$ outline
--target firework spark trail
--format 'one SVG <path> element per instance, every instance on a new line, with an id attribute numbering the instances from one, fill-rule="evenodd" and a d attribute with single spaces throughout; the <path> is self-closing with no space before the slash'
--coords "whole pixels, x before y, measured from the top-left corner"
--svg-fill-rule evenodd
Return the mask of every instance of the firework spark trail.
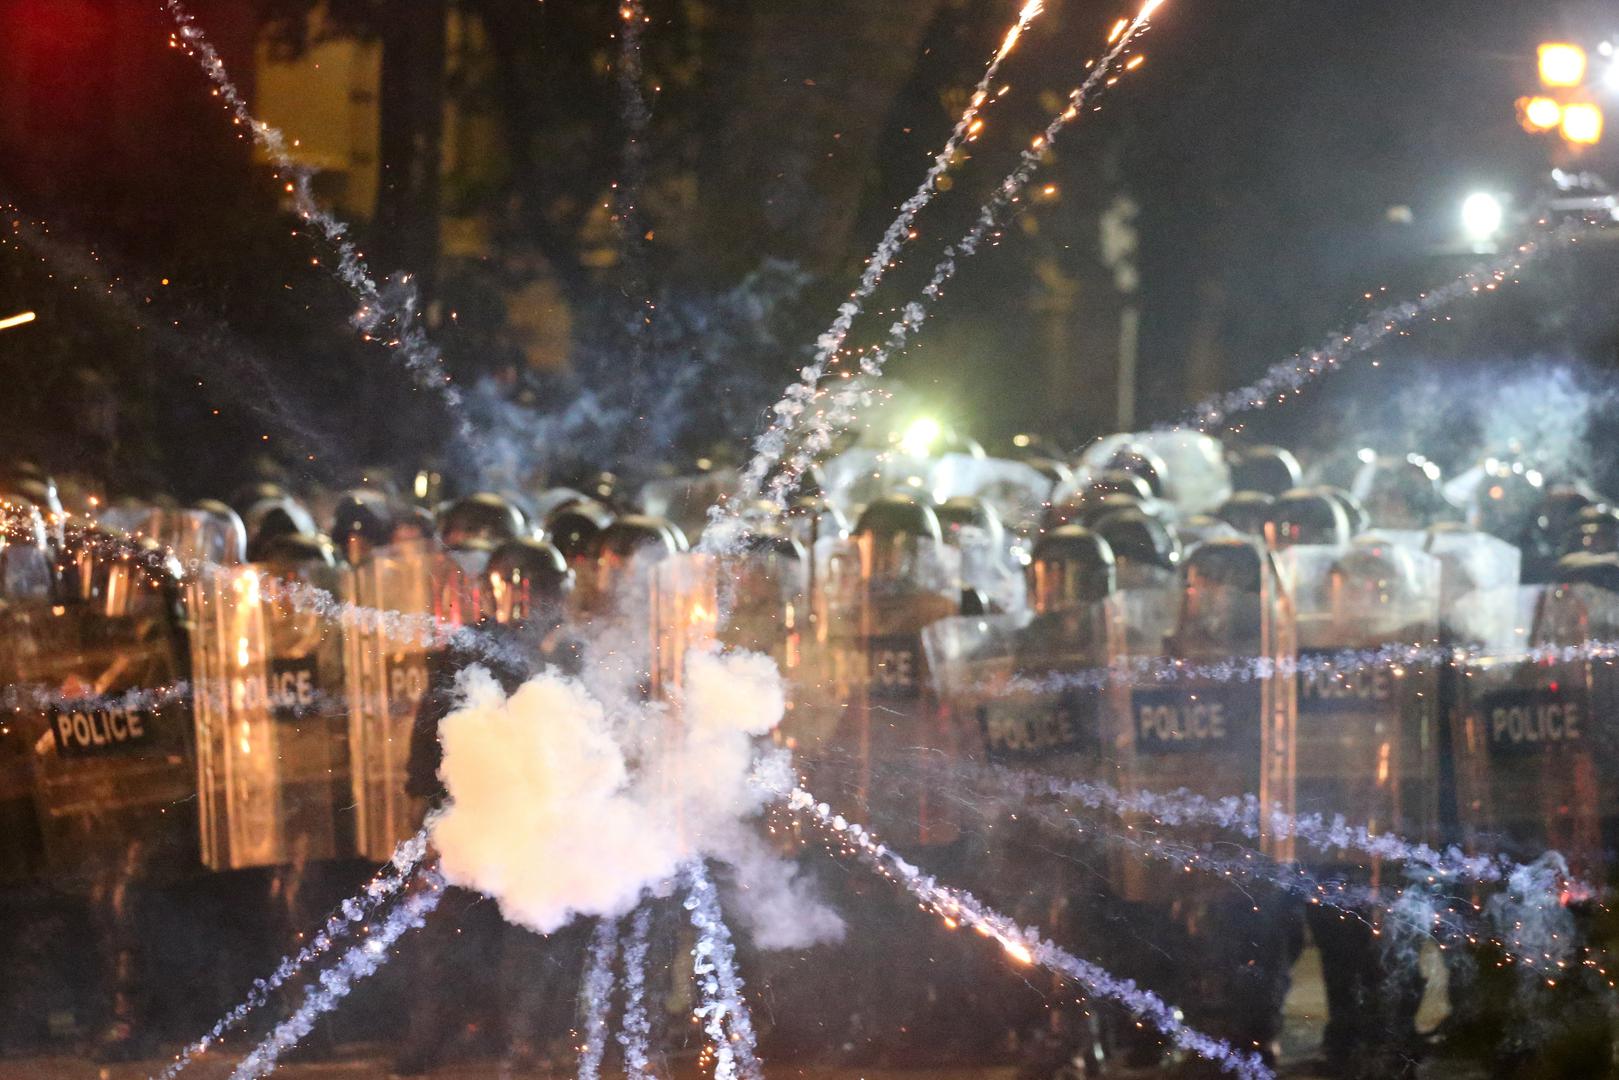
<path id="1" fill-rule="evenodd" d="M 394 908 L 367 939 L 350 947 L 333 967 L 321 972 L 317 983 L 307 991 L 304 1001 L 294 1013 L 275 1027 L 267 1037 L 244 1057 L 231 1074 L 230 1080 L 256 1080 L 274 1070 L 281 1055 L 295 1048 L 310 1032 L 320 1017 L 336 1008 L 357 983 L 375 973 L 392 956 L 391 949 L 408 930 L 421 926 L 443 897 L 445 882 L 436 869 L 427 869 L 418 876 L 418 887 Z"/>
<path id="2" fill-rule="evenodd" d="M 1608 227 L 1600 223 L 1574 221 L 1524 243 L 1511 252 L 1467 270 L 1451 282 L 1416 299 L 1384 307 L 1354 327 L 1328 336 L 1316 350 L 1272 366 L 1258 381 L 1244 387 L 1218 394 L 1193 407 L 1182 422 L 1160 425 L 1157 430 L 1170 430 L 1191 426 L 1203 430 L 1222 425 L 1230 416 L 1283 403 L 1316 379 L 1342 366 L 1345 362 L 1367 352 L 1391 336 L 1406 334 L 1419 320 L 1431 316 L 1462 299 L 1495 291 L 1521 270 L 1567 244 L 1571 245 Z"/>
<path id="3" fill-rule="evenodd" d="M 981 131 L 980 111 L 990 98 L 991 85 L 1028 26 L 1044 11 L 1042 0 L 1027 0 L 973 91 L 970 100 L 915 192 L 901 206 L 899 215 L 890 224 L 864 268 L 858 286 L 840 306 L 832 325 L 817 338 L 815 355 L 773 410 L 775 417 L 767 431 L 756 440 L 753 455 L 742 475 L 734 499 L 710 509 L 711 523 L 723 525 L 729 507 L 742 508 L 761 495 L 767 474 L 783 457 L 793 431 L 810 406 L 830 361 L 842 348 L 855 321 L 908 240 L 914 220 L 936 195 L 940 178 L 947 172 L 963 142 Z M 790 479 L 771 481 L 768 496 L 779 506 L 804 466 L 789 465 Z M 705 531 L 705 543 L 711 533 L 722 545 L 731 542 L 724 528 Z"/>
<path id="4" fill-rule="evenodd" d="M 779 507 L 805 470 L 831 446 L 836 433 L 852 422 L 889 357 L 904 347 L 927 319 L 931 305 L 941 297 L 945 284 L 955 276 L 961 261 L 973 255 L 995 227 L 1003 210 L 1018 198 L 1058 135 L 1079 116 L 1096 92 L 1114 79 L 1114 66 L 1149 26 L 1149 18 L 1164 0 L 1148 0 L 1134 20 L 1115 27 L 1110 50 L 1092 68 L 1087 78 L 1069 94 L 1068 104 L 1021 155 L 1018 166 L 1002 180 L 966 236 L 946 248 L 922 294 L 922 299 L 907 304 L 882 345 L 860 356 L 859 375 L 843 380 L 843 385 L 831 393 L 828 408 L 812 409 L 826 365 L 805 367 L 803 377 L 774 408 L 779 420 L 756 444 L 754 458 L 748 466 L 743 498 L 731 502 L 739 511 L 757 491 L 765 473 L 780 463 L 764 492 L 765 499 Z M 724 529 L 723 507 L 711 511 L 711 521 L 723 525 L 716 531 L 719 545 L 731 543 L 738 532 L 734 520 Z M 785 452 L 789 437 L 801 422 L 806 426 L 790 453 Z"/>
<path id="5" fill-rule="evenodd" d="M 191 1064 L 194 1058 L 206 1052 L 220 1037 L 269 999 L 269 995 L 292 979 L 308 964 L 331 950 L 333 946 L 409 883 L 426 854 L 430 825 L 397 846 L 388 864 L 394 876 L 374 878 L 358 896 L 345 900 L 307 944 L 296 953 L 283 959 L 271 976 L 256 981 L 247 997 L 224 1016 L 205 1034 L 182 1050 L 173 1062 L 156 1074 L 153 1080 L 170 1080 Z"/>
<path id="6" fill-rule="evenodd" d="M 646 971 L 652 910 L 650 904 L 643 903 L 632 919 L 630 935 L 623 954 L 623 970 L 624 1002 L 621 1030 L 617 1037 L 623 1051 L 624 1067 L 628 1080 L 652 1080 L 655 1076 L 650 1060 L 650 1044 L 651 1026 L 646 1004 Z"/>
<path id="7" fill-rule="evenodd" d="M 589 965 L 580 986 L 580 1007 L 583 1018 L 576 1076 L 580 1080 L 599 1080 L 607 1040 L 613 987 L 613 964 L 618 948 L 618 920 L 603 917 L 599 920 L 589 949 Z"/>
<path id="8" fill-rule="evenodd" d="M 700 861 L 691 863 L 686 872 L 688 895 L 683 904 L 697 933 L 694 974 L 703 998 L 694 1013 L 702 1019 L 715 1053 L 714 1080 L 764 1080 L 756 1049 L 756 1038 L 742 990 L 743 983 L 736 970 L 734 944 L 723 918 L 715 886 Z"/>
<path id="9" fill-rule="evenodd" d="M 951 926 L 965 924 L 999 944 L 1012 960 L 1023 965 L 1033 964 L 1068 978 L 1094 996 L 1118 1003 L 1143 1022 L 1152 1024 L 1176 1045 L 1246 1080 L 1274 1080 L 1274 1074 L 1265 1066 L 1257 1053 L 1246 1052 L 1185 1025 L 1176 1010 L 1156 995 L 1085 961 L 978 901 L 971 894 L 941 884 L 876 839 L 867 829 L 834 813 L 831 808 L 800 787 L 794 787 L 788 796 L 789 809 L 807 816 L 826 831 L 828 836 L 883 876 L 894 881 Z"/>
<path id="10" fill-rule="evenodd" d="M 350 236 L 350 226 L 320 205 L 313 193 L 313 171 L 295 158 L 283 132 L 253 115 L 243 94 L 231 79 L 223 60 L 181 0 L 163 0 L 163 6 L 178 28 L 170 43 L 193 54 L 238 126 L 247 129 L 255 143 L 281 171 L 293 176 L 287 187 L 300 219 L 315 226 L 338 256 L 334 276 L 351 291 L 359 305 L 351 321 L 366 341 L 378 341 L 397 355 L 417 386 L 438 394 L 453 415 L 458 436 L 469 449 L 478 450 L 479 443 L 463 413 L 462 394 L 450 383 L 440 350 L 428 338 L 419 321 L 418 294 L 408 274 L 396 275 L 380 288 L 362 254 Z"/>
<path id="11" fill-rule="evenodd" d="M 1447 881 L 1495 883 L 1506 879 L 1521 866 L 1504 855 L 1470 855 L 1453 846 L 1442 850 L 1389 833 L 1373 833 L 1364 825 L 1351 825 L 1340 814 L 1330 818 L 1322 814 L 1290 815 L 1275 807 L 1266 811 L 1255 794 L 1211 798 L 1183 790 L 1163 794 L 1143 789 L 1127 793 L 1103 782 L 1071 780 L 999 767 L 992 772 L 1001 787 L 1027 798 L 1044 796 L 1071 800 L 1092 810 L 1101 809 L 1122 818 L 1144 816 L 1165 827 L 1214 826 L 1256 840 L 1263 834 L 1295 838 L 1322 852 L 1353 852 L 1365 857 L 1406 864 L 1427 875 Z"/>

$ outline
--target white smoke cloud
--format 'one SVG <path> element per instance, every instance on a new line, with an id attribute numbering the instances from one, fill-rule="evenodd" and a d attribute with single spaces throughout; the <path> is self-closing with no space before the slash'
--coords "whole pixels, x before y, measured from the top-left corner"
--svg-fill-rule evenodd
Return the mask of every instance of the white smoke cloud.
<path id="1" fill-rule="evenodd" d="M 756 749 L 755 738 L 773 730 L 785 711 L 784 689 L 772 660 L 755 654 L 692 652 L 687 659 L 683 694 L 674 705 L 618 703 L 612 713 L 579 681 L 548 673 L 534 677 L 508 697 L 486 670 L 474 666 L 460 676 L 461 705 L 439 727 L 444 753 L 440 774 L 451 797 L 432 833 L 446 880 L 493 896 L 507 919 L 548 934 L 579 916 L 621 916 L 634 907 L 645 889 L 657 890 L 693 858 L 712 858 L 737 866 L 740 910 L 762 948 L 802 947 L 841 935 L 842 923 L 760 840 L 747 820 L 760 812 L 768 793 L 750 779 L 775 751 Z M 671 731 L 663 741 L 645 738 L 647 728 Z"/>

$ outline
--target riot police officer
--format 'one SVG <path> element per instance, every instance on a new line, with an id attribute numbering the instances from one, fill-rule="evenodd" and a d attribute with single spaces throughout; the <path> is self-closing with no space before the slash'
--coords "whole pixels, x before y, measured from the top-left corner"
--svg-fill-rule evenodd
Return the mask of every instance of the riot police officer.
<path id="1" fill-rule="evenodd" d="M 342 558 L 349 566 L 356 566 L 376 549 L 389 545 L 393 540 L 393 515 L 386 498 L 377 492 L 364 489 L 355 489 L 341 495 L 334 510 L 330 536 Z"/>
<path id="2" fill-rule="evenodd" d="M 1296 545 L 1341 546 L 1348 543 L 1351 534 L 1351 525 L 1341 502 L 1325 491 L 1318 489 L 1296 489 L 1277 498 L 1273 504 L 1265 530 L 1266 539 L 1271 548 L 1279 550 Z"/>
<path id="3" fill-rule="evenodd" d="M 1094 532 L 1108 543 L 1116 564 L 1120 590 L 1138 590 L 1164 587 L 1173 577 L 1181 557 L 1180 543 L 1160 520 L 1138 508 L 1126 508 L 1105 515 L 1092 526 Z"/>
<path id="4" fill-rule="evenodd" d="M 1293 897 L 1236 887 L 1220 873 L 1188 873 L 1178 860 L 1165 862 L 1123 861 L 1115 878 L 1120 897 L 1132 906 L 1148 929 L 1137 931 L 1162 944 L 1164 964 L 1143 971 L 1143 981 L 1185 1007 L 1190 1023 L 1273 1060 L 1291 967 L 1302 946 L 1302 913 Z M 1292 813 L 1295 779 L 1291 769 L 1296 687 L 1289 679 L 1227 680 L 1190 676 L 1132 686 L 1122 774 L 1127 788 L 1169 793 L 1181 788 L 1208 799 L 1256 796 L 1261 805 Z M 1263 655 L 1281 664 L 1292 660 L 1292 611 L 1269 554 L 1242 539 L 1212 539 L 1195 548 L 1179 568 L 1180 608 L 1173 631 L 1161 647 L 1172 657 L 1194 662 Z M 1256 841 L 1211 826 L 1177 829 L 1173 838 L 1197 851 L 1230 844 L 1252 849 Z M 1260 821 L 1259 853 L 1284 863 L 1292 857 L 1291 843 Z"/>
<path id="5" fill-rule="evenodd" d="M 1260 445 L 1235 449 L 1227 455 L 1233 492 L 1256 492 L 1276 497 L 1303 484 L 1303 474 L 1297 459 L 1290 451 L 1277 446 Z"/>
<path id="6" fill-rule="evenodd" d="M 493 546 L 526 534 L 526 523 L 522 512 L 508 500 L 494 493 L 483 492 L 463 497 L 442 507 L 437 515 L 440 538 L 447 548 L 458 549 L 476 542 Z"/>
<path id="7" fill-rule="evenodd" d="M 422 695 L 411 733 L 407 793 L 437 807 L 447 796 L 438 770 L 443 757 L 438 726 L 457 704 L 457 679 L 462 671 L 476 663 L 490 672 L 509 695 L 535 672 L 551 664 L 567 674 L 578 671 L 578 646 L 559 632 L 576 579 L 559 549 L 545 541 L 514 537 L 490 552 L 479 591 L 484 603 L 477 626 L 495 646 L 487 647 L 460 636 L 428 659 L 426 692 Z M 393 1068 L 396 1075 L 420 1075 L 435 1067 L 451 1030 L 450 1019 L 465 1012 L 467 1002 L 446 1000 L 441 971 L 467 967 L 472 951 L 498 936 L 507 1011 L 508 1054 L 518 1064 L 531 1067 L 541 1041 L 566 1033 L 566 987 L 576 986 L 580 940 L 578 926 L 544 939 L 519 928 L 506 926 L 472 895 L 455 889 L 446 900 L 448 911 L 419 935 L 415 963 L 435 977 L 419 980 L 410 993 L 409 1026 Z"/>
<path id="8" fill-rule="evenodd" d="M 250 562 L 262 562 L 267 544 L 279 537 L 293 535 L 315 536 L 318 530 L 307 509 L 288 495 L 259 500 L 252 505 L 242 514 L 248 537 L 247 554 Z"/>
<path id="9" fill-rule="evenodd" d="M 1265 533 L 1265 526 L 1269 522 L 1275 502 L 1275 497 L 1257 490 L 1238 490 L 1216 511 L 1216 516 L 1241 534 L 1263 539 Z"/>

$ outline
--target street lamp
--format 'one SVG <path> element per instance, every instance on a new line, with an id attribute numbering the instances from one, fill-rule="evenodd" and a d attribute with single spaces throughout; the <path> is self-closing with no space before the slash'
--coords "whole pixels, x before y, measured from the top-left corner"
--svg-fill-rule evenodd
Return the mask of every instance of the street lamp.
<path id="1" fill-rule="evenodd" d="M 1538 49 L 1538 59 L 1540 80 L 1546 87 L 1565 88 L 1580 86 L 1584 79 L 1587 63 L 1586 53 L 1580 46 L 1568 43 L 1551 42 L 1541 44 Z"/>
<path id="2" fill-rule="evenodd" d="M 1562 111 L 1561 135 L 1566 141 L 1572 144 L 1585 146 L 1594 145 L 1600 142 L 1604 125 L 1604 117 L 1601 108 L 1597 104 L 1581 102 L 1568 104 Z"/>
<path id="3" fill-rule="evenodd" d="M 1464 234 L 1476 247 L 1487 245 L 1501 229 L 1504 219 L 1504 209 L 1498 197 L 1486 192 L 1476 192 L 1468 196 L 1463 202 L 1461 210 L 1461 223 Z"/>
<path id="4" fill-rule="evenodd" d="M 1522 100 L 1522 114 L 1524 127 L 1531 132 L 1543 132 L 1556 129 L 1562 121 L 1562 106 L 1554 99 L 1544 96 L 1537 96 Z"/>

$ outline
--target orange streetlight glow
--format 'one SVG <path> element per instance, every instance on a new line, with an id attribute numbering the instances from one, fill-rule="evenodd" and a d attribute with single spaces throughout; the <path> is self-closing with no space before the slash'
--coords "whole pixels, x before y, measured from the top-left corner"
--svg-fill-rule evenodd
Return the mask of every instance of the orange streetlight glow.
<path id="1" fill-rule="evenodd" d="M 1591 103 L 1574 103 L 1563 108 L 1561 132 L 1563 138 L 1570 143 L 1578 145 L 1593 145 L 1601 141 L 1604 124 L 1604 116 L 1599 106 Z"/>
<path id="2" fill-rule="evenodd" d="M 1587 62 L 1586 53 L 1580 46 L 1567 43 L 1544 43 L 1539 46 L 1538 55 L 1539 72 L 1542 83 L 1549 87 L 1572 87 L 1580 85 L 1584 78 Z"/>
<path id="3" fill-rule="evenodd" d="M 1556 129 L 1562 122 L 1563 108 L 1557 101 L 1548 97 L 1539 96 L 1523 100 L 1522 115 L 1525 128 L 1533 132 L 1542 132 Z"/>

